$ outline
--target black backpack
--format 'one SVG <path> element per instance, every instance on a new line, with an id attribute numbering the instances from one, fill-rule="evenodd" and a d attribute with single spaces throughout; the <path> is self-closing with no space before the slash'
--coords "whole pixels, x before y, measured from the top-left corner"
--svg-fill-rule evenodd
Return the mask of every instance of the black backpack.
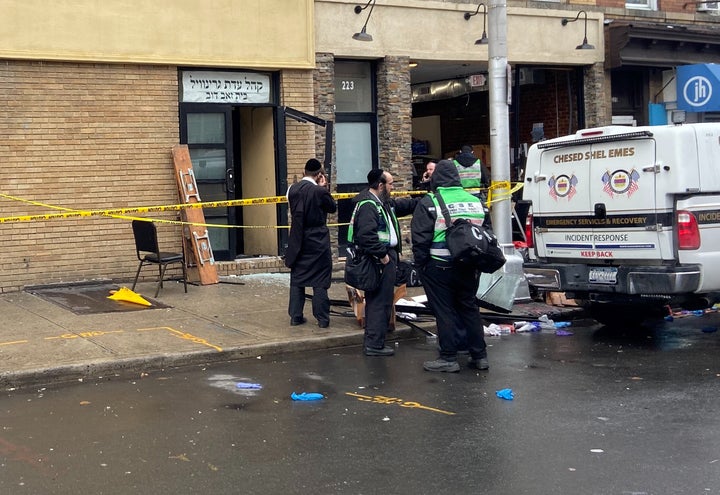
<path id="1" fill-rule="evenodd" d="M 460 218 L 453 221 L 452 220 L 441 194 L 435 193 L 436 198 L 446 222 L 446 241 L 454 262 L 463 265 L 473 267 L 484 273 L 493 273 L 502 267 L 506 261 L 503 253 L 494 234 L 483 226 L 474 225 L 466 219 Z"/>

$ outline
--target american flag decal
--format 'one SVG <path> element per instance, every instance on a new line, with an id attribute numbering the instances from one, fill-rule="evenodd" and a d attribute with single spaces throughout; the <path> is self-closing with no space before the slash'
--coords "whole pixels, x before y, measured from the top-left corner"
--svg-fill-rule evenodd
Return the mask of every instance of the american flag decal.
<path id="1" fill-rule="evenodd" d="M 557 201 L 557 193 L 555 188 L 556 180 L 554 175 L 548 180 L 549 192 L 550 196 L 555 200 Z"/>
<path id="2" fill-rule="evenodd" d="M 577 177 L 573 174 L 570 179 L 570 188 L 568 192 L 568 200 L 571 200 L 576 193 L 577 192 L 576 187 L 578 181 Z"/>
<path id="3" fill-rule="evenodd" d="M 603 191 L 607 193 L 611 198 L 614 196 L 613 192 L 611 188 L 610 180 L 610 174 L 609 172 L 605 172 L 602 177 L 601 179 L 604 184 L 603 189 Z"/>
<path id="4" fill-rule="evenodd" d="M 628 197 L 631 197 L 633 193 L 637 191 L 639 187 L 638 185 L 638 181 L 640 177 L 639 173 L 634 169 L 632 169 L 630 173 L 630 183 L 628 187 Z"/>

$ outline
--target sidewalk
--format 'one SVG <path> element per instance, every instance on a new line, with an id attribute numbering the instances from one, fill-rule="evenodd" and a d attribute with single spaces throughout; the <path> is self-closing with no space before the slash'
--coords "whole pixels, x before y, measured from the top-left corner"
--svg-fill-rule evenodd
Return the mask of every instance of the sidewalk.
<path id="1" fill-rule="evenodd" d="M 359 353 L 363 333 L 348 305 L 333 305 L 330 328 L 320 329 L 312 317 L 309 300 L 304 308 L 308 323 L 291 328 L 287 312 L 288 274 L 258 274 L 224 279 L 223 283 L 207 286 L 189 285 L 186 295 L 181 283 L 167 281 L 157 300 L 165 308 L 144 308 L 125 303 L 118 304 L 131 307 L 132 311 L 79 314 L 37 295 L 26 292 L 0 294 L 0 312 L 6 322 L 0 334 L 0 386 L 7 389 L 109 376 L 139 376 L 143 373 L 172 367 L 249 358 L 261 358 L 281 353 L 344 346 L 358 346 Z M 537 303 L 517 304 L 512 313 L 532 319 L 546 313 L 556 319 L 572 319 L 581 314 L 576 308 L 564 308 Z M 411 338 L 421 333 L 398 321 L 396 331 L 389 335 L 390 340 Z M 347 301 L 345 285 L 334 282 L 330 290 L 330 300 Z M 155 283 L 139 283 L 136 292 L 146 296 L 154 294 Z M 408 297 L 424 294 L 421 288 L 408 288 Z M 434 320 L 417 325 L 435 332 Z"/>

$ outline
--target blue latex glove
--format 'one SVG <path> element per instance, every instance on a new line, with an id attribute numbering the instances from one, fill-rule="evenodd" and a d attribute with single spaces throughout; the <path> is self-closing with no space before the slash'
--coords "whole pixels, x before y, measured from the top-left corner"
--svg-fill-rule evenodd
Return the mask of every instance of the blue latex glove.
<path id="1" fill-rule="evenodd" d="M 294 392 L 290 395 L 292 399 L 298 401 L 311 401 L 320 400 L 324 398 L 323 394 L 317 393 L 305 393 L 305 392 L 298 394 Z"/>
<path id="2" fill-rule="evenodd" d="M 237 384 L 236 382 L 236 387 L 240 389 L 262 389 L 261 385 L 256 383 L 238 382 Z"/>
<path id="3" fill-rule="evenodd" d="M 512 400 L 514 399 L 514 395 L 512 389 L 508 388 L 496 391 L 496 396 L 503 399 L 508 400 Z"/>

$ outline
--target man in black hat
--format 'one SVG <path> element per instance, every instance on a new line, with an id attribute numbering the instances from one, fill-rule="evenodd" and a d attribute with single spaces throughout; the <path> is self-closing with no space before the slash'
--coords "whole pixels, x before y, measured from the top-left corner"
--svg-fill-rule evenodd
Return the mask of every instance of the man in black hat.
<path id="1" fill-rule="evenodd" d="M 306 287 L 313 287 L 312 310 L 320 328 L 327 328 L 329 324 L 330 303 L 327 291 L 331 285 L 332 259 L 329 231 L 327 225 L 327 214 L 336 212 L 337 206 L 329 191 L 327 180 L 320 162 L 313 158 L 306 162 L 303 179 L 290 187 L 287 194 L 291 215 L 291 225 L 287 250 L 285 256 L 285 265 L 291 269 L 289 303 L 288 310 L 291 326 L 304 324 L 306 320 L 303 314 Z"/>
<path id="2" fill-rule="evenodd" d="M 380 169 L 373 169 L 367 174 L 368 188 L 361 192 L 353 199 L 354 208 L 348 233 L 348 242 L 354 244 L 359 251 L 375 257 L 384 265 L 379 287 L 372 291 L 365 291 L 365 323 L 364 354 L 370 356 L 389 356 L 394 354 L 394 349 L 385 345 L 385 338 L 390 326 L 398 261 L 402 248 L 401 232 L 396 215 L 403 216 L 412 214 L 418 199 L 412 198 L 392 199 L 391 194 L 393 187 L 393 178 L 391 174 Z"/>

